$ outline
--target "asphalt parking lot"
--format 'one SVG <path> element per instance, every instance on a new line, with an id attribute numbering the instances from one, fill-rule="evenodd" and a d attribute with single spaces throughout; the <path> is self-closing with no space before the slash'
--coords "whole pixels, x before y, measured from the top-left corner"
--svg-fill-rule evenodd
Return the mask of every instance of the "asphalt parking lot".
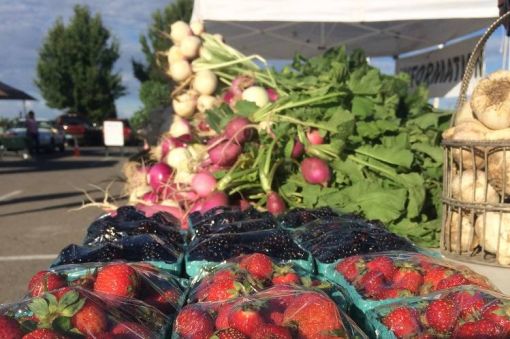
<path id="1" fill-rule="evenodd" d="M 109 194 L 118 199 L 118 205 L 123 203 L 120 195 L 122 187 L 121 178 L 121 166 L 128 156 L 137 152 L 135 148 L 127 148 L 123 157 L 116 149 L 106 156 L 103 148 L 82 148 L 79 157 L 75 157 L 72 152 L 45 154 L 39 156 L 35 159 L 24 160 L 17 156 L 7 154 L 0 162 L 0 303 L 11 302 L 23 297 L 30 277 L 36 272 L 48 267 L 62 248 L 72 243 L 80 243 L 89 224 L 102 213 L 100 209 L 93 207 L 74 211 L 70 210 L 79 208 L 86 199 L 83 190 L 87 191 L 94 200 L 103 200 L 104 194 L 101 190 L 111 184 Z"/>

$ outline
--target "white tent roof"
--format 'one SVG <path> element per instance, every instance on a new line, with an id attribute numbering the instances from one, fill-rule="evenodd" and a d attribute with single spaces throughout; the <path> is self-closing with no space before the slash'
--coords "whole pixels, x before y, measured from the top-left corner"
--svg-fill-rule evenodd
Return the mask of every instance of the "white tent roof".
<path id="1" fill-rule="evenodd" d="M 325 49 L 342 44 L 347 45 L 349 49 L 360 47 L 370 56 L 395 55 L 432 46 L 478 30 L 487 26 L 498 16 L 496 0 L 326 0 L 195 0 L 192 20 L 199 19 L 204 21 L 209 32 L 222 34 L 228 43 L 239 49 L 246 54 L 259 54 L 270 59 L 289 59 L 297 50 L 307 57 L 322 53 Z"/>

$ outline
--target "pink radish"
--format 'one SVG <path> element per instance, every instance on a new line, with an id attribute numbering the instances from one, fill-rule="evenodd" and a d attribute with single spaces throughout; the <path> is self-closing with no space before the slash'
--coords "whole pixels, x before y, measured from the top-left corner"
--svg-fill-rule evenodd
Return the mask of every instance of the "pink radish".
<path id="1" fill-rule="evenodd" d="M 171 149 L 178 147 L 182 147 L 186 145 L 181 141 L 179 139 L 170 137 L 167 137 L 162 140 L 160 144 L 162 148 L 162 155 L 163 159 L 168 153 Z"/>
<path id="2" fill-rule="evenodd" d="M 266 207 L 269 212 L 274 215 L 278 215 L 282 213 L 286 210 L 286 206 L 284 200 L 275 192 L 270 192 L 267 198 L 267 202 Z"/>
<path id="3" fill-rule="evenodd" d="M 213 192 L 216 188 L 217 182 L 215 177 L 211 174 L 207 172 L 202 172 L 194 175 L 191 184 L 191 188 L 197 193 L 199 197 L 206 197 Z"/>
<path id="4" fill-rule="evenodd" d="M 171 206 L 161 205 L 156 204 L 152 205 L 138 204 L 135 207 L 139 210 L 143 212 L 148 217 L 150 217 L 159 212 L 165 212 L 170 214 L 180 220 L 184 217 L 184 213 L 183 212 L 180 208 Z"/>
<path id="5" fill-rule="evenodd" d="M 239 202 L 239 206 L 242 211 L 243 211 L 251 207 L 251 205 L 249 201 L 245 199 L 241 199 Z"/>
<path id="6" fill-rule="evenodd" d="M 252 129 L 245 127 L 251 123 L 247 118 L 240 116 L 235 116 L 229 121 L 225 127 L 225 135 L 228 139 L 232 139 L 239 144 L 242 144 L 250 138 L 252 133 Z"/>
<path id="7" fill-rule="evenodd" d="M 202 212 L 205 212 L 216 207 L 227 206 L 229 205 L 229 201 L 228 197 L 225 193 L 220 191 L 215 191 L 217 192 L 213 192 L 203 200 Z"/>
<path id="8" fill-rule="evenodd" d="M 196 212 L 202 212 L 203 204 L 203 200 L 197 200 L 191 207 L 189 210 L 189 212 L 190 214 Z"/>
<path id="9" fill-rule="evenodd" d="M 293 147 L 291 154 L 291 157 L 294 159 L 299 158 L 304 152 L 304 145 L 297 139 L 295 139 Z"/>
<path id="10" fill-rule="evenodd" d="M 228 105 L 232 105 L 234 101 L 236 96 L 234 92 L 231 90 L 227 90 L 223 95 L 223 101 Z"/>
<path id="11" fill-rule="evenodd" d="M 166 185 L 170 178 L 173 172 L 171 168 L 167 165 L 163 163 L 157 163 L 150 167 L 148 174 L 148 182 L 154 191 L 158 192 Z"/>
<path id="12" fill-rule="evenodd" d="M 154 204 L 158 202 L 159 198 L 158 194 L 154 192 L 148 192 L 144 194 L 142 198 L 143 201 L 149 204 Z"/>
<path id="13" fill-rule="evenodd" d="M 330 170 L 327 164 L 324 160 L 314 157 L 304 159 L 301 163 L 301 171 L 305 181 L 311 184 L 320 184 L 326 187 L 331 178 Z"/>
<path id="14" fill-rule="evenodd" d="M 209 156 L 212 163 L 221 166 L 230 166 L 234 164 L 239 156 L 241 154 L 242 150 L 241 146 L 233 142 L 223 141 L 208 151 Z"/>
<path id="15" fill-rule="evenodd" d="M 317 129 L 311 129 L 307 134 L 307 138 L 310 143 L 314 145 L 318 145 L 323 144 L 324 140 L 320 133 Z"/>
<path id="16" fill-rule="evenodd" d="M 275 89 L 271 88 L 267 88 L 266 91 L 268 95 L 270 103 L 271 102 L 276 102 L 274 101 L 278 100 L 279 96 Z"/>

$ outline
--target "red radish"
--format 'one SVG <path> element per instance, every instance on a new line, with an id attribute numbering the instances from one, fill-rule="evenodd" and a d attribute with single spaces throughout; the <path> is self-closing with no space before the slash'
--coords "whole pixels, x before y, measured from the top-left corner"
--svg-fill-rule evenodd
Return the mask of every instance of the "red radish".
<path id="1" fill-rule="evenodd" d="M 271 102 L 276 102 L 274 101 L 278 100 L 279 96 L 275 89 L 271 88 L 267 88 L 266 91 L 268 95 L 270 103 Z"/>
<path id="2" fill-rule="evenodd" d="M 202 172 L 194 175 L 191 184 L 192 189 L 197 193 L 199 197 L 206 197 L 216 189 L 217 182 L 215 177 L 211 174 L 207 172 Z"/>
<path id="3" fill-rule="evenodd" d="M 190 134 L 186 134 L 177 138 L 178 141 L 181 142 L 181 145 L 184 146 L 187 144 L 192 142 L 193 140 L 193 136 Z"/>
<path id="4" fill-rule="evenodd" d="M 172 124 L 170 127 L 169 133 L 171 137 L 176 138 L 191 134 L 191 128 L 189 122 L 182 118 L 176 115 L 174 115 Z"/>
<path id="5" fill-rule="evenodd" d="M 158 194 L 154 192 L 148 192 L 144 194 L 142 198 L 143 201 L 148 203 L 150 204 L 154 204 L 158 202 L 159 198 Z"/>
<path id="6" fill-rule="evenodd" d="M 165 158 L 171 149 L 178 147 L 183 147 L 185 144 L 180 140 L 176 138 L 169 137 L 165 137 L 160 143 L 160 144 L 162 148 L 162 158 Z"/>
<path id="7" fill-rule="evenodd" d="M 172 215 L 178 219 L 180 220 L 184 217 L 184 213 L 183 212 L 180 208 L 171 206 L 160 205 L 156 204 L 152 205 L 139 204 L 135 205 L 136 208 L 137 209 L 141 211 L 148 217 L 150 217 L 159 212 L 166 212 Z"/>
<path id="8" fill-rule="evenodd" d="M 223 192 L 221 191 L 217 191 L 210 194 L 209 195 L 209 196 L 204 199 L 202 208 L 202 212 L 207 212 L 207 211 L 216 207 L 226 206 L 230 205 L 229 204 L 228 196 Z"/>
<path id="9" fill-rule="evenodd" d="M 291 154 L 291 157 L 294 159 L 299 158 L 304 152 L 304 145 L 297 139 L 295 139 L 293 147 Z"/>
<path id="10" fill-rule="evenodd" d="M 157 163 L 150 167 L 148 174 L 148 182 L 154 191 L 158 192 L 166 185 L 171 176 L 173 172 L 171 168 L 167 165 L 163 163 Z"/>
<path id="11" fill-rule="evenodd" d="M 234 92 L 230 89 L 223 94 L 223 101 L 228 105 L 232 105 L 234 102 L 236 96 Z"/>
<path id="12" fill-rule="evenodd" d="M 320 184 L 326 187 L 331 178 L 330 170 L 326 162 L 324 160 L 314 157 L 304 159 L 301 163 L 301 171 L 304 178 L 308 183 L 313 184 Z"/>
<path id="13" fill-rule="evenodd" d="M 190 214 L 194 212 L 202 212 L 203 206 L 203 201 L 201 200 L 197 200 L 191 207 L 189 210 L 189 212 Z"/>
<path id="14" fill-rule="evenodd" d="M 286 206 L 284 200 L 275 192 L 270 192 L 267 198 L 267 202 L 266 207 L 269 212 L 274 215 L 278 215 L 282 213 L 286 210 Z"/>
<path id="15" fill-rule="evenodd" d="M 242 144 L 250 138 L 252 133 L 252 128 L 245 128 L 250 124 L 250 120 L 245 117 L 239 116 L 235 116 L 229 121 L 225 127 L 225 136 L 229 139 L 234 139 L 238 144 Z"/>
<path id="16" fill-rule="evenodd" d="M 310 143 L 314 145 L 318 145 L 323 144 L 324 140 L 320 133 L 317 129 L 311 129 L 307 134 L 307 138 Z"/>
<path id="17" fill-rule="evenodd" d="M 230 166 L 234 164 L 239 156 L 241 154 L 242 150 L 241 146 L 233 142 L 226 141 L 222 141 L 217 145 L 209 150 L 208 153 L 212 163 L 221 166 Z"/>
<path id="18" fill-rule="evenodd" d="M 243 211 L 251 207 L 251 205 L 249 201 L 245 199 L 241 199 L 239 202 L 240 209 Z"/>

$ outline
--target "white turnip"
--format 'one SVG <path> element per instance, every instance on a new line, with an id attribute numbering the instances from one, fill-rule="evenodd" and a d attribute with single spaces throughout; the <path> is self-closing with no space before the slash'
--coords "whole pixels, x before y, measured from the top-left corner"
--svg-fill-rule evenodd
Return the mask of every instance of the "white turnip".
<path id="1" fill-rule="evenodd" d="M 179 116 L 183 118 L 190 118 L 195 111 L 197 104 L 197 97 L 195 93 L 191 91 L 189 91 L 180 95 L 179 95 L 172 100 L 172 106 L 175 113 Z"/>
<path id="2" fill-rule="evenodd" d="M 217 182 L 214 176 L 207 172 L 201 172 L 194 175 L 191 182 L 191 188 L 197 193 L 199 197 L 207 197 L 211 192 L 215 191 Z"/>
<path id="3" fill-rule="evenodd" d="M 447 140 L 468 141 L 480 141 L 484 140 L 488 129 L 479 122 L 475 120 L 461 123 L 457 126 L 450 128 L 443 132 L 443 139 Z M 452 150 L 452 156 L 456 163 L 460 165 L 461 161 L 464 169 L 483 169 L 484 165 L 483 150 L 475 148 L 471 151 L 454 147 Z"/>
<path id="4" fill-rule="evenodd" d="M 190 163 L 192 159 L 191 155 L 187 148 L 183 147 L 178 147 L 171 150 L 170 151 L 167 156 L 167 164 L 171 167 L 175 169 L 185 170 L 188 171 Z"/>
<path id="5" fill-rule="evenodd" d="M 204 31 L 204 26 L 203 22 L 198 20 L 195 20 L 190 23 L 190 27 L 193 34 L 198 36 L 202 34 Z"/>
<path id="6" fill-rule="evenodd" d="M 171 25 L 170 30 L 171 28 L 170 37 L 174 44 L 178 44 L 186 37 L 191 35 L 192 33 L 191 29 L 188 24 L 182 21 L 176 21 Z"/>
<path id="7" fill-rule="evenodd" d="M 218 100 L 216 97 L 208 95 L 200 95 L 197 101 L 197 108 L 199 112 L 203 113 L 217 106 L 218 102 Z"/>
<path id="8" fill-rule="evenodd" d="M 237 160 L 242 151 L 241 146 L 234 142 L 226 141 L 222 141 L 208 151 L 209 157 L 212 163 L 212 164 L 220 166 L 230 166 L 234 164 Z"/>
<path id="9" fill-rule="evenodd" d="M 178 60 L 170 64 L 169 73 L 170 76 L 174 81 L 179 82 L 183 81 L 189 78 L 192 74 L 192 70 L 190 65 L 188 61 L 184 60 Z"/>
<path id="10" fill-rule="evenodd" d="M 481 203 L 485 202 L 494 203 L 498 203 L 500 199 L 498 194 L 491 184 L 487 182 L 487 179 L 485 173 L 481 171 L 466 170 L 460 175 L 456 175 L 452 178 L 451 185 L 452 198 L 465 202 L 474 202 Z"/>
<path id="11" fill-rule="evenodd" d="M 185 57 L 178 46 L 175 45 L 171 47 L 170 48 L 167 53 L 167 60 L 169 65 L 170 65 L 179 61 L 181 61 L 185 60 Z"/>
<path id="12" fill-rule="evenodd" d="M 187 36 L 182 39 L 182 40 L 180 44 L 180 50 L 183 55 L 188 59 L 193 59 L 197 57 L 198 57 L 200 48 L 202 43 L 200 39 L 201 38 L 199 38 L 195 36 Z"/>
<path id="13" fill-rule="evenodd" d="M 171 137 L 175 138 L 179 138 L 184 136 L 191 135 L 191 127 L 188 122 L 184 119 L 178 116 L 174 116 L 173 119 L 172 125 L 170 127 L 169 133 Z"/>
<path id="14" fill-rule="evenodd" d="M 193 88 L 201 94 L 206 95 L 212 95 L 215 91 L 218 83 L 218 79 L 215 73 L 209 70 L 203 70 L 196 73 L 193 82 Z"/>
<path id="15" fill-rule="evenodd" d="M 266 90 L 262 87 L 258 86 L 251 86 L 243 91 L 242 94 L 242 99 L 248 101 L 255 103 L 258 107 L 262 107 L 268 104 L 269 102 L 269 97 Z"/>
<path id="16" fill-rule="evenodd" d="M 311 184 L 320 184 L 326 187 L 331 178 L 331 173 L 329 168 L 327 164 L 324 160 L 314 157 L 306 158 L 301 162 L 301 172 L 305 181 Z"/>
<path id="17" fill-rule="evenodd" d="M 456 212 L 452 212 L 450 226 L 447 230 L 450 236 L 450 250 L 457 252 L 467 252 L 472 250 L 476 245 L 476 239 L 474 227 L 468 215 L 463 214 L 461 219 L 460 214 Z"/>

